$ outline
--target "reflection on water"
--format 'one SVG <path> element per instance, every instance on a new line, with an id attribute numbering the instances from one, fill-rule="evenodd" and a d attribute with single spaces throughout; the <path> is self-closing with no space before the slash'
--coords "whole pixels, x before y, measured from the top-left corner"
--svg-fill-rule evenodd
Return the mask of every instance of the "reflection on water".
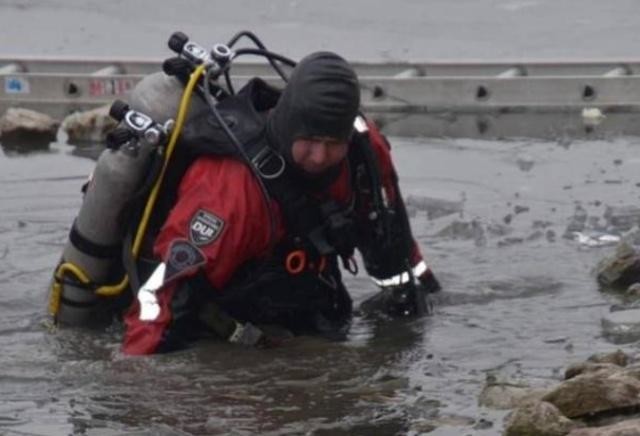
<path id="1" fill-rule="evenodd" d="M 442 112 L 418 114 L 384 113 L 376 114 L 375 118 L 388 134 L 406 137 L 476 138 L 490 140 L 498 140 L 508 138 L 531 138 L 567 141 L 586 139 L 604 139 L 624 135 L 640 135 L 640 126 L 638 122 L 638 113 L 630 112 L 618 112 L 606 113 L 600 118 L 591 116 L 588 111 L 584 113 L 577 109 L 573 112 L 562 111 L 562 112 L 509 109 L 505 111 L 472 113 Z"/>
<path id="2" fill-rule="evenodd" d="M 585 247 L 564 235 L 578 223 L 585 232 L 606 221 L 607 206 L 628 207 L 637 204 L 640 139 L 631 136 L 595 141 L 572 140 L 569 148 L 564 141 L 448 139 L 391 140 L 405 195 L 412 198 L 412 222 L 416 237 L 445 287 L 434 317 L 422 320 L 383 323 L 356 318 L 347 341 L 338 343 L 314 338 L 297 338 L 283 348 L 263 351 L 239 349 L 226 344 L 205 342 L 189 350 L 165 356 L 126 358 L 119 352 L 121 326 L 101 332 L 63 330 L 51 335 L 41 326 L 47 284 L 81 200 L 80 187 L 95 163 L 65 145 L 51 144 L 50 153 L 0 157 L 0 326 L 0 433 L 21 435 L 212 434 L 380 434 L 487 435 L 500 435 L 503 413 L 478 408 L 477 399 L 488 373 L 517 377 L 543 384 L 559 377 L 561 368 L 594 352 L 617 348 L 602 335 L 600 321 L 612 298 L 599 292 L 590 271 L 612 247 Z M 346 278 L 357 303 L 376 291 L 364 275 Z"/>

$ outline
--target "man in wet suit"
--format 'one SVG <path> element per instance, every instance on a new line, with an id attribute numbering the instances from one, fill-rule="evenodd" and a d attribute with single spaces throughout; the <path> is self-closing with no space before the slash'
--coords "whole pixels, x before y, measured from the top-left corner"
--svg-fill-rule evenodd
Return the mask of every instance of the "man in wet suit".
<path id="1" fill-rule="evenodd" d="M 372 123 L 358 115 L 360 91 L 356 75 L 346 61 L 332 52 L 318 52 L 304 58 L 294 69 L 288 83 L 281 93 L 258 80 L 249 85 L 221 109 L 225 122 L 233 128 L 243 147 L 244 160 L 224 153 L 204 153 L 192 160 L 177 184 L 175 201 L 155 239 L 153 253 L 160 264 L 125 316 L 124 353 L 147 354 L 182 348 L 205 331 L 233 343 L 254 346 L 272 346 L 283 335 L 274 333 L 273 327 L 296 334 L 317 334 L 332 338 L 344 337 L 352 315 L 352 301 L 341 279 L 340 261 L 344 269 L 355 273 L 354 248 L 361 253 L 367 272 L 381 290 L 362 307 L 386 317 L 420 316 L 429 313 L 428 295 L 441 289 L 413 238 L 387 141 Z M 216 143 L 215 122 L 205 116 L 191 120 L 184 133 L 198 132 L 196 142 Z M 148 285 L 160 275 L 162 286 Z"/>

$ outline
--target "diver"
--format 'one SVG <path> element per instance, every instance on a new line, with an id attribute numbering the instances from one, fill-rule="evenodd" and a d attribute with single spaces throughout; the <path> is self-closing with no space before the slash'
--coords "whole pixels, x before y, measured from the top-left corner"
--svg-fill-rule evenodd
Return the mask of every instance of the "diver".
<path id="1" fill-rule="evenodd" d="M 355 273 L 354 248 L 361 252 L 367 272 L 381 289 L 364 307 L 378 308 L 390 316 L 424 315 L 428 310 L 426 297 L 441 287 L 413 239 L 388 144 L 376 127 L 358 114 L 360 90 L 356 74 L 344 59 L 331 52 L 316 52 L 299 61 L 281 94 L 258 79 L 249 83 L 232 102 L 225 100 L 222 105 L 231 107 L 226 118 L 233 122 L 268 186 L 270 205 L 263 201 L 259 185 L 245 163 L 237 159 L 206 154 L 193 160 L 179 182 L 174 203 L 155 240 L 153 252 L 165 273 L 163 286 L 146 293 L 144 285 L 125 318 L 124 353 L 145 354 L 183 348 L 203 327 L 229 341 L 249 345 L 271 345 L 281 339 L 268 334 L 272 325 L 297 334 L 319 334 L 334 338 L 345 335 L 352 313 L 352 301 L 343 283 L 338 262 Z M 206 112 L 186 126 L 182 144 L 206 139 L 208 130 L 213 141 L 223 140 Z M 271 241 L 270 208 L 275 211 L 275 241 Z"/>
<path id="2" fill-rule="evenodd" d="M 168 44 L 182 56 L 165 62 L 164 71 L 180 79 L 183 98 L 176 121 L 155 122 L 171 101 L 166 87 L 143 87 L 131 96 L 151 117 L 130 109 L 127 104 L 113 105 L 111 114 L 129 127 L 114 131 L 86 189 L 85 199 L 54 277 L 49 311 L 60 324 L 86 325 L 108 308 L 120 312 L 125 304 L 123 352 L 136 355 L 170 351 L 186 347 L 195 339 L 212 336 L 244 346 L 274 346 L 291 335 L 314 334 L 334 339 L 345 338 L 353 313 L 352 300 L 341 278 L 342 272 L 359 273 L 354 250 L 359 251 L 366 271 L 380 291 L 361 305 L 363 313 L 388 318 L 422 316 L 431 312 L 430 295 L 441 288 L 413 237 L 387 140 L 374 125 L 359 112 L 360 86 L 353 68 L 340 56 L 331 52 L 315 52 L 296 64 L 263 48 L 243 50 L 248 54 L 269 53 L 269 61 L 287 83 L 282 91 L 255 77 L 236 93 L 227 74 L 232 53 L 225 45 L 213 46 L 212 57 L 180 35 Z M 219 69 L 211 68 L 194 91 L 196 73 L 217 62 Z M 105 287 L 108 278 L 122 273 L 127 272 L 120 284 Z M 294 68 L 288 78 L 276 65 L 274 58 Z M 182 110 L 191 92 L 196 96 L 186 119 Z M 216 83 L 223 73 L 228 84 L 226 90 Z M 136 204 L 147 197 L 145 208 Z M 157 156 L 165 156 L 159 166 Z"/>

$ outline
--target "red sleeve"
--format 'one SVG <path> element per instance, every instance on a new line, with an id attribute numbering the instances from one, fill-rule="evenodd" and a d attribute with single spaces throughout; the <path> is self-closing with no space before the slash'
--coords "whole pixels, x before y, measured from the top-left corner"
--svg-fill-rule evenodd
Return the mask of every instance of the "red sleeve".
<path id="1" fill-rule="evenodd" d="M 187 240 L 198 247 L 205 258 L 204 269 L 209 282 L 220 291 L 239 267 L 248 260 L 264 254 L 270 242 L 270 228 L 269 213 L 258 184 L 250 171 L 243 163 L 227 158 L 200 158 L 191 165 L 180 183 L 177 200 L 155 241 L 154 252 L 158 259 L 167 260 L 171 243 L 177 240 Z M 140 307 L 137 299 L 125 316 L 126 331 L 124 337 L 123 352 L 134 355 L 155 353 L 164 345 L 173 321 L 172 306 L 173 297 L 188 274 L 164 285 L 156 294 L 160 312 L 154 321 L 140 321 Z M 277 206 L 273 203 L 274 210 L 279 218 Z M 276 237 L 281 237 L 281 229 Z"/>
<path id="2" fill-rule="evenodd" d="M 238 267 L 250 259 L 261 256 L 268 247 L 270 235 L 270 222 L 269 213 L 257 182 L 245 164 L 229 158 L 208 158 L 198 159 L 187 171 L 180 184 L 177 202 L 170 213 L 157 238 L 154 247 L 154 254 L 161 259 L 165 259 L 171 242 L 177 239 L 187 239 L 199 246 L 206 257 L 205 271 L 210 283 L 221 291 Z M 207 220 L 214 220 L 218 227 L 207 226 Z M 197 234 L 204 227 L 204 236 Z M 204 223 L 197 223 L 204 217 Z"/>

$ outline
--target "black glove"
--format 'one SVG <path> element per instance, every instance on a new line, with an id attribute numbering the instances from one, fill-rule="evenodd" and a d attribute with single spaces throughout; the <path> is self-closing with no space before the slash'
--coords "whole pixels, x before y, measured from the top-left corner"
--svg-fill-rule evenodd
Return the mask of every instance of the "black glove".
<path id="1" fill-rule="evenodd" d="M 418 317 L 432 314 L 434 311 L 434 304 L 432 294 L 441 290 L 441 286 L 431 271 L 428 271 L 417 280 L 417 283 L 411 282 L 402 285 L 383 287 L 379 293 L 364 301 L 361 305 L 361 309 L 366 315 L 375 314 L 383 314 L 392 318 L 409 317 Z"/>
<path id="2" fill-rule="evenodd" d="M 439 292 L 442 289 L 440 284 L 433 273 L 429 268 L 427 271 L 418 278 L 420 285 L 425 293 L 430 294 Z"/>

